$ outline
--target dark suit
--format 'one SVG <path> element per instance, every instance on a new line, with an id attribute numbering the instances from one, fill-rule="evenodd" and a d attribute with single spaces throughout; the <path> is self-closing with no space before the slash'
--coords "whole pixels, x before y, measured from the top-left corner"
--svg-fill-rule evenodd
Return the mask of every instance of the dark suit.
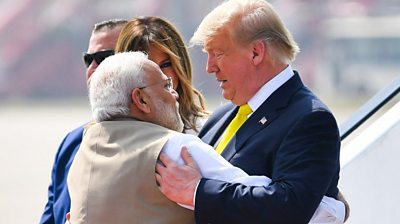
<path id="1" fill-rule="evenodd" d="M 195 215 L 197 223 L 298 223 L 307 223 L 312 216 L 323 196 L 336 197 L 338 192 L 340 140 L 336 121 L 332 114 L 324 104 L 307 88 L 302 83 L 296 71 L 294 76 L 273 93 L 251 116 L 238 131 L 221 155 L 235 166 L 239 167 L 251 175 L 265 175 L 272 178 L 272 183 L 267 187 L 251 187 L 203 178 L 200 182 L 196 194 Z M 203 127 L 199 135 L 203 141 L 214 146 L 239 108 L 232 104 L 227 104 L 216 110 Z"/>
<path id="2" fill-rule="evenodd" d="M 70 211 L 70 198 L 67 186 L 67 176 L 71 165 L 76 153 L 78 150 L 82 140 L 83 130 L 83 125 L 69 133 L 67 135 L 62 142 L 56 154 L 52 170 L 51 177 L 51 181 L 50 185 L 48 189 L 48 201 L 46 205 L 39 224 L 64 224 L 66 219 L 65 217 L 66 213 Z"/>

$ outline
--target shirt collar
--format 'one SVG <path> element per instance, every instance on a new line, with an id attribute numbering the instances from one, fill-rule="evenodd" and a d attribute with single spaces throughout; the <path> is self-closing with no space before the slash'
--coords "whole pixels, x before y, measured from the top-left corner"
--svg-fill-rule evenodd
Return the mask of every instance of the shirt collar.
<path id="1" fill-rule="evenodd" d="M 294 74 L 294 73 L 290 65 L 289 64 L 286 68 L 272 79 L 263 85 L 258 91 L 248 102 L 249 105 L 253 112 L 257 110 L 266 99 L 281 86 L 291 78 Z"/>

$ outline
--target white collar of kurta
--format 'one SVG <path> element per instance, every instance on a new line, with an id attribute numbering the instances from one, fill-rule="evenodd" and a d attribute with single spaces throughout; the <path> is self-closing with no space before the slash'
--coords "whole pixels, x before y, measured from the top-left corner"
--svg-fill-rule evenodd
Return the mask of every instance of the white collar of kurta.
<path id="1" fill-rule="evenodd" d="M 290 65 L 288 65 L 285 69 L 276 76 L 261 87 L 258 91 L 248 102 L 249 105 L 253 112 L 257 110 L 266 99 L 281 86 L 291 78 L 294 74 L 294 73 Z"/>

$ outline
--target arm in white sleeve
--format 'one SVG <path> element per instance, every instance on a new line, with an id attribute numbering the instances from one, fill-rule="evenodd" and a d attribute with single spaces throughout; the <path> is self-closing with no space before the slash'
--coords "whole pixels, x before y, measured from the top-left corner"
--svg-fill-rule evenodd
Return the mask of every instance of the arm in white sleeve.
<path id="1" fill-rule="evenodd" d="M 195 160 L 200 170 L 202 176 L 206 178 L 220 180 L 232 183 L 238 183 L 250 186 L 268 186 L 271 182 L 271 178 L 264 176 L 249 176 L 246 172 L 239 168 L 232 165 L 216 152 L 213 147 L 203 142 L 196 136 L 188 134 L 181 134 L 179 133 L 169 139 L 162 149 L 169 157 L 180 165 L 184 165 L 184 162 L 180 155 L 182 146 L 186 146 L 193 159 Z M 344 219 L 344 207 L 343 203 L 333 198 L 324 196 L 319 206 L 311 219 L 310 223 L 334 223 L 336 224 L 343 223 Z M 193 210 L 195 208 L 184 205 L 180 205 L 189 209 Z"/>
<path id="2" fill-rule="evenodd" d="M 206 178 L 220 180 L 232 183 L 239 183 L 251 186 L 267 186 L 271 182 L 270 178 L 263 176 L 250 176 L 240 168 L 234 166 L 227 161 L 214 150 L 214 148 L 204 143 L 197 137 L 192 135 L 178 134 L 178 135 L 171 137 L 163 147 L 163 152 L 167 154 L 170 158 L 182 166 L 184 163 L 180 155 L 182 146 L 186 146 L 193 159 L 195 160 L 200 170 L 202 176 Z"/>

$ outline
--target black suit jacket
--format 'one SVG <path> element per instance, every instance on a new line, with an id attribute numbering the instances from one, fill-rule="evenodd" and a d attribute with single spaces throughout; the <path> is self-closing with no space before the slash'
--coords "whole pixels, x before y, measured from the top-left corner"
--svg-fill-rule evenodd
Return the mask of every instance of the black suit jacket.
<path id="1" fill-rule="evenodd" d="M 267 187 L 251 187 L 203 178 L 200 182 L 196 192 L 195 215 L 197 223 L 308 223 L 324 195 L 336 197 L 338 192 L 340 139 L 337 124 L 335 118 L 325 105 L 307 88 L 303 85 L 296 71 L 295 75 L 270 96 L 250 117 L 236 133 L 221 155 L 234 165 L 239 167 L 251 175 L 265 175 L 272 178 L 272 183 Z M 230 103 L 216 110 L 206 123 L 199 134 L 203 141 L 211 145 L 215 146 L 220 136 L 237 112 L 238 107 Z"/>

